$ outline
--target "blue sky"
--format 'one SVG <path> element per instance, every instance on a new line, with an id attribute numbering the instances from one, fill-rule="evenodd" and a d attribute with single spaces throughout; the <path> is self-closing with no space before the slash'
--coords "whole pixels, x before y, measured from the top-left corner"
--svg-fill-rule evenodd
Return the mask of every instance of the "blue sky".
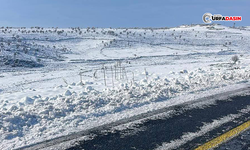
<path id="1" fill-rule="evenodd" d="M 241 26 L 245 26 L 250 25 L 250 0 L 168 0 L 0 0 L 0 26 L 13 26 L 17 27 L 24 26 L 28 27 L 32 26 L 55 27 L 113 27 L 171 27 L 185 24 L 198 23 L 202 23 L 202 15 L 207 12 L 214 14 L 221 14 L 225 16 L 242 16 L 242 22 L 236 22 L 236 25 Z M 232 25 L 234 22 L 217 22 L 226 25 Z"/>

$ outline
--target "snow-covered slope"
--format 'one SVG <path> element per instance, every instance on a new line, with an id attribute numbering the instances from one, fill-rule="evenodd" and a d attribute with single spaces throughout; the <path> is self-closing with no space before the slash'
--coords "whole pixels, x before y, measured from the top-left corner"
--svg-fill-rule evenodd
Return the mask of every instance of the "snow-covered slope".
<path id="1" fill-rule="evenodd" d="M 233 28 L 217 25 L 195 25 L 193 26 L 183 26 L 174 28 L 152 29 L 134 29 L 70 28 L 66 29 L 52 28 L 1 28 L 0 33 L 0 141 L 0 149 L 8 149 L 15 148 L 51 138 L 82 130 L 152 110 L 192 100 L 189 95 L 204 95 L 204 90 L 209 94 L 227 89 L 231 89 L 248 82 L 250 77 L 249 54 L 250 44 L 249 46 L 250 31 L 246 28 Z M 234 64 L 231 59 L 236 54 L 240 60 Z M 183 101 L 180 97 L 187 97 Z"/>

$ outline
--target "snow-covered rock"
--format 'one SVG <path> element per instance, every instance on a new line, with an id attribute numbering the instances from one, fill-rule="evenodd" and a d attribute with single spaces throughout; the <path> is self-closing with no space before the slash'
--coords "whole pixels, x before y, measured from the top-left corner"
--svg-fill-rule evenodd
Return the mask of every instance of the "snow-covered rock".
<path id="1" fill-rule="evenodd" d="M 64 94 L 66 96 L 71 96 L 73 94 L 68 90 L 66 90 Z"/>
<path id="2" fill-rule="evenodd" d="M 95 89 L 91 86 L 87 86 L 85 89 L 85 91 L 89 92 Z"/>
<path id="3" fill-rule="evenodd" d="M 186 70 L 181 70 L 180 73 L 188 73 L 188 71 Z"/>
<path id="4" fill-rule="evenodd" d="M 21 99 L 22 104 L 23 103 L 29 105 L 34 103 L 34 99 L 31 98 L 27 96 Z"/>

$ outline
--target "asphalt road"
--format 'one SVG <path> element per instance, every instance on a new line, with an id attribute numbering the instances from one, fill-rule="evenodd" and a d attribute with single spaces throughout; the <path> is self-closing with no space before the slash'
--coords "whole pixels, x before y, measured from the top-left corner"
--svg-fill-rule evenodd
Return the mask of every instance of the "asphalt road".
<path id="1" fill-rule="evenodd" d="M 215 103 L 201 107 L 195 107 L 190 110 L 190 106 L 177 106 L 172 109 L 176 112 L 172 116 L 168 117 L 161 117 L 158 119 L 149 119 L 140 124 L 137 124 L 135 128 L 129 128 L 122 130 L 112 130 L 105 132 L 97 131 L 90 134 L 95 135 L 94 138 L 88 140 L 76 142 L 73 146 L 67 149 L 70 150 L 75 150 L 79 149 L 92 150 L 135 150 L 133 149 L 142 150 L 151 150 L 156 148 L 162 145 L 162 143 L 167 143 L 176 140 L 181 139 L 184 134 L 190 132 L 194 133 L 198 132 L 203 125 L 207 123 L 208 124 L 223 117 L 227 116 L 231 114 L 240 114 L 239 117 L 233 119 L 233 120 L 226 123 L 191 140 L 178 146 L 176 149 L 185 150 L 189 149 L 193 149 L 200 145 L 237 126 L 250 119 L 249 113 L 243 114 L 240 113 L 240 110 L 247 108 L 250 104 L 250 96 L 236 96 L 226 100 L 216 100 Z M 244 146 L 248 147 L 250 143 L 249 139 Z M 223 145 L 221 145 L 222 150 L 223 149 Z M 227 146 L 227 143 L 223 144 Z"/>
<path id="2" fill-rule="evenodd" d="M 214 150 L 231 150 L 229 149 L 234 150 L 250 150 L 250 129 L 247 130 L 236 137 L 230 140 L 225 143 L 222 144 L 217 148 Z"/>

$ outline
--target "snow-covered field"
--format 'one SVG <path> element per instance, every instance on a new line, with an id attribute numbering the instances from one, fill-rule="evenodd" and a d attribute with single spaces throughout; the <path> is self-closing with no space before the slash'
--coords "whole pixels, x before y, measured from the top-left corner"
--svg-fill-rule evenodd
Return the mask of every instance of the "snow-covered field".
<path id="1" fill-rule="evenodd" d="M 250 27 L 238 28 L 231 28 L 219 25 L 195 25 L 172 28 L 150 29 L 72 28 L 63 29 L 57 28 L 0 28 L 0 149 L 11 149 L 90 128 L 145 112 L 192 100 L 196 97 L 212 94 L 227 89 L 227 90 L 247 84 L 250 78 L 250 44 Z M 236 54 L 240 60 L 235 63 L 230 59 Z"/>

